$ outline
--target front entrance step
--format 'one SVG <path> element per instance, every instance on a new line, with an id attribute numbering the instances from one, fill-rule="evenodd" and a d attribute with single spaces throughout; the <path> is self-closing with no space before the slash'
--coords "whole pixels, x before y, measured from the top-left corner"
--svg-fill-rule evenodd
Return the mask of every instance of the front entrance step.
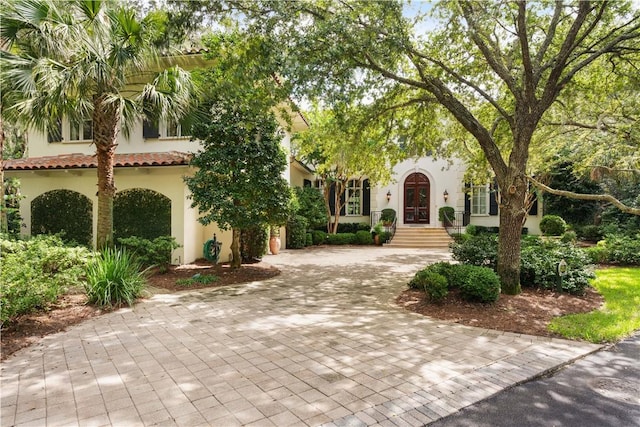
<path id="1" fill-rule="evenodd" d="M 453 241 L 445 229 L 440 227 L 436 228 L 401 227 L 397 227 L 393 239 L 384 246 L 414 248 L 430 248 L 449 249 L 449 244 Z"/>

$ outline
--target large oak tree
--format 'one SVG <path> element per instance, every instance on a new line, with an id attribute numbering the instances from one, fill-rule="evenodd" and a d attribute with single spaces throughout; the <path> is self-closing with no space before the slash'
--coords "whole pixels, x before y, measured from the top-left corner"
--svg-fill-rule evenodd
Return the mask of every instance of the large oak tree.
<path id="1" fill-rule="evenodd" d="M 529 193 L 528 168 L 531 145 L 542 118 L 576 76 L 603 57 L 622 56 L 637 49 L 640 32 L 640 14 L 627 2 L 538 2 L 516 1 L 475 2 L 459 1 L 441 2 L 434 6 L 437 22 L 418 14 L 407 19 L 402 3 L 389 1 L 298 1 L 283 2 L 236 1 L 231 3 L 243 9 L 246 33 L 278 38 L 283 56 L 281 73 L 301 95 L 325 95 L 331 99 L 350 99 L 356 92 L 365 103 L 378 103 L 384 112 L 442 109 L 450 118 L 442 127 L 448 127 L 453 123 L 463 128 L 480 150 L 494 173 L 500 189 L 500 222 L 498 270 L 505 293 L 520 293 L 520 234 L 527 212 Z M 411 124 L 415 129 L 422 126 L 414 113 Z M 420 32 L 420 28 L 433 27 L 431 32 Z"/>

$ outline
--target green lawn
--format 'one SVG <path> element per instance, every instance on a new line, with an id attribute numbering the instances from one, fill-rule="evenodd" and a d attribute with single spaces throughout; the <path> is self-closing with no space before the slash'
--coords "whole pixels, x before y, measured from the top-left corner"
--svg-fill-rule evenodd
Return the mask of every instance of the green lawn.
<path id="1" fill-rule="evenodd" d="M 596 343 L 617 341 L 633 333 L 635 329 L 640 329 L 640 268 L 608 268 L 596 271 L 596 278 L 592 284 L 605 299 L 605 304 L 601 309 L 589 313 L 569 315 L 554 319 L 549 326 L 550 330 L 571 339 L 582 339 Z"/>

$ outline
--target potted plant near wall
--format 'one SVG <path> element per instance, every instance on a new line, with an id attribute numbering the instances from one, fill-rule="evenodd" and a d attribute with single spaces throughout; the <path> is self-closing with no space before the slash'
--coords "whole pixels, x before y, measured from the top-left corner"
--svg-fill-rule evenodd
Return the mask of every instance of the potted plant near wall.
<path id="1" fill-rule="evenodd" d="M 381 213 L 380 220 L 385 227 L 392 225 L 393 221 L 394 221 L 396 216 L 396 212 L 395 210 L 390 208 L 386 208 L 381 211 Z"/>
<path id="2" fill-rule="evenodd" d="M 277 255 L 281 246 L 280 233 L 280 227 L 271 225 L 270 229 L 269 249 L 272 255 Z"/>
<path id="3" fill-rule="evenodd" d="M 383 232 L 383 225 L 381 221 L 377 223 L 376 223 L 372 229 L 371 228 L 371 233 L 373 237 L 375 245 L 380 245 L 382 244 L 381 235 Z"/>
<path id="4" fill-rule="evenodd" d="M 442 223 L 444 227 L 450 227 L 453 225 L 453 221 L 455 217 L 455 211 L 453 207 L 449 206 L 444 206 L 439 209 L 439 219 Z"/>

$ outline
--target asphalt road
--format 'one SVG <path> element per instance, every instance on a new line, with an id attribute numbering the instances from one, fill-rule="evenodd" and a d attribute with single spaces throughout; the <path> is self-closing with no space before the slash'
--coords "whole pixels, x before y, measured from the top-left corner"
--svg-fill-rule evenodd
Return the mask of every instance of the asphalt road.
<path id="1" fill-rule="evenodd" d="M 640 331 L 633 336 L 604 350 L 592 354 L 566 367 L 549 377 L 536 380 L 504 391 L 486 400 L 468 407 L 452 415 L 429 424 L 433 427 L 466 426 L 482 427 L 508 426 L 603 427 L 608 426 L 617 427 L 640 426 Z"/>

